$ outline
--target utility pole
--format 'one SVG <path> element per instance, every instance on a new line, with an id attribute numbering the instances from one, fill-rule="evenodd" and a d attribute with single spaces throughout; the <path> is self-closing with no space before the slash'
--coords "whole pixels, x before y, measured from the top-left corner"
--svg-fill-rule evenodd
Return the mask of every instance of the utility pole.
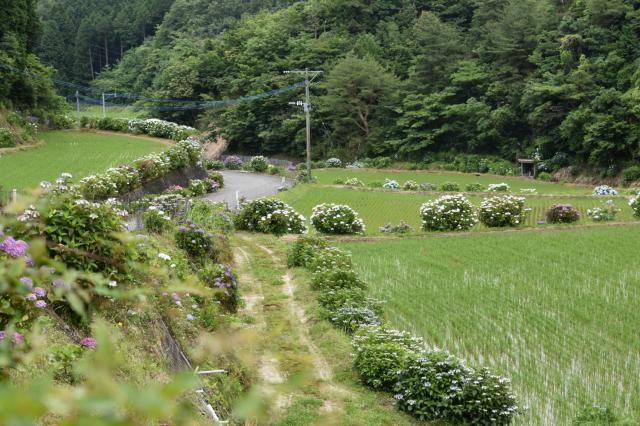
<path id="1" fill-rule="evenodd" d="M 311 181 L 311 110 L 312 108 L 310 100 L 310 86 L 312 81 L 317 77 L 323 73 L 323 71 L 311 71 L 307 68 L 303 70 L 284 71 L 285 74 L 304 74 L 305 78 L 305 101 L 291 102 L 289 104 L 303 107 L 305 113 L 306 127 L 306 152 L 307 176 L 309 181 Z"/>
<path id="2" fill-rule="evenodd" d="M 80 112 L 80 106 L 79 93 L 77 90 L 75 94 L 76 98 L 77 116 L 77 125 L 79 129 L 81 125 Z"/>
<path id="3" fill-rule="evenodd" d="M 108 97 L 117 96 L 117 93 L 104 93 L 103 91 L 102 96 L 102 117 L 105 118 L 106 118 L 106 106 L 105 97 Z"/>

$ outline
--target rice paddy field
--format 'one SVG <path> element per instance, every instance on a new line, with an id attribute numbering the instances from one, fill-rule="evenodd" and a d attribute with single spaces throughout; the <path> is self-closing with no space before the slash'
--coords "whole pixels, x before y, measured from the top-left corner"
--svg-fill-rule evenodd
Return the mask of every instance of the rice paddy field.
<path id="1" fill-rule="evenodd" d="M 418 183 L 431 183 L 439 186 L 446 182 L 458 183 L 463 191 L 466 185 L 472 183 L 479 183 L 486 186 L 503 182 L 509 184 L 515 193 L 519 193 L 521 189 L 535 188 L 540 195 L 591 195 L 594 186 L 561 183 L 545 182 L 524 177 L 483 174 L 476 175 L 464 173 L 441 171 L 414 171 L 392 170 L 358 169 L 332 168 L 326 169 L 313 170 L 313 174 L 318 180 L 318 184 L 331 185 L 338 179 L 346 180 L 350 178 L 357 178 L 367 185 L 373 182 L 383 182 L 385 178 L 397 180 L 401 186 L 406 180 L 412 180 Z"/>
<path id="2" fill-rule="evenodd" d="M 454 236 L 438 234 L 421 238 L 352 242 L 339 244 L 353 253 L 355 267 L 375 297 L 386 300 L 389 319 L 395 326 L 412 331 L 426 339 L 429 344 L 445 348 L 475 364 L 488 365 L 498 373 L 510 376 L 522 403 L 528 406 L 528 411 L 516 420 L 518 425 L 568 425 L 581 409 L 596 404 L 613 408 L 620 414 L 637 418 L 640 413 L 640 343 L 638 327 L 640 323 L 640 270 L 637 263 L 640 224 L 583 229 L 543 230 L 531 229 L 516 233 L 470 233 Z"/>
<path id="3" fill-rule="evenodd" d="M 5 190 L 15 189 L 22 190 L 36 187 L 43 180 L 51 181 L 64 172 L 71 173 L 75 179 L 103 171 L 109 167 L 130 162 L 135 159 L 150 153 L 161 151 L 167 147 L 166 141 L 152 138 L 78 131 L 55 131 L 43 133 L 39 137 L 45 142 L 40 146 L 22 151 L 0 154 L 0 186 Z"/>
<path id="4" fill-rule="evenodd" d="M 373 235 L 380 234 L 378 228 L 390 222 L 397 225 L 402 219 L 412 226 L 416 231 L 420 231 L 420 222 L 419 209 L 422 203 L 438 198 L 442 194 L 437 192 L 425 193 L 374 190 L 316 185 L 300 185 L 278 195 L 281 199 L 291 205 L 308 218 L 314 206 L 323 203 L 330 203 L 347 204 L 358 212 L 363 219 L 367 228 L 367 235 Z M 587 217 L 587 209 L 600 206 L 603 200 L 607 200 L 612 197 L 597 197 L 566 194 L 568 195 L 548 196 L 522 195 L 527 199 L 525 206 L 532 209 L 528 216 L 524 226 L 543 228 L 547 226 L 538 224 L 539 221 L 544 220 L 546 210 L 550 205 L 558 203 L 568 203 L 579 209 L 582 214 L 578 224 L 594 223 Z M 617 221 L 636 221 L 625 197 L 613 197 L 616 204 L 621 210 L 617 217 Z M 479 205 L 484 197 L 489 196 L 486 192 L 475 195 L 468 194 L 468 197 L 475 206 Z M 484 231 L 488 230 L 483 225 L 479 224 L 472 229 L 476 231 Z M 560 187 L 559 192 L 564 189 Z M 569 227 L 574 225 L 564 225 Z"/>

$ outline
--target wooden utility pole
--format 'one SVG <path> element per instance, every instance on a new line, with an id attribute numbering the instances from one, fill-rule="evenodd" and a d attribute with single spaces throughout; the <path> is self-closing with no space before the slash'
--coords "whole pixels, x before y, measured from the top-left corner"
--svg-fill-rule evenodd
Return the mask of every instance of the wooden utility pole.
<path id="1" fill-rule="evenodd" d="M 77 90 L 75 94 L 76 98 L 77 116 L 77 127 L 79 128 L 81 127 L 80 108 L 80 104 L 79 93 Z"/>

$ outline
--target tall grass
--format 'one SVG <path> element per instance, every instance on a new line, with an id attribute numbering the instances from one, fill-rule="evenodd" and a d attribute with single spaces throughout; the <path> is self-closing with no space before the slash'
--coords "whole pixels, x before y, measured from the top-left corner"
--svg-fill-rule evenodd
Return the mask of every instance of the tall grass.
<path id="1" fill-rule="evenodd" d="M 450 237 L 341 244 L 353 253 L 355 266 L 375 296 L 388 301 L 387 311 L 393 324 L 423 336 L 430 343 L 464 356 L 475 364 L 486 364 L 501 374 L 510 375 L 522 402 L 529 406 L 529 412 L 517 421 L 524 425 L 567 425 L 581 408 L 595 404 L 609 406 L 627 415 L 640 417 L 640 308 L 640 269 L 637 262 L 640 225 L 614 228 L 600 228 L 576 231 L 501 233 Z"/>
<path id="2" fill-rule="evenodd" d="M 94 173 L 101 172 L 109 167 L 130 162 L 135 159 L 152 152 L 162 151 L 167 146 L 149 139 L 137 138 L 125 135 L 107 135 L 88 132 L 70 131 L 55 131 L 43 133 L 39 136 L 46 143 L 33 149 L 0 155 L 0 184 L 5 190 L 14 189 L 26 189 L 35 187 L 43 180 L 52 181 L 63 172 L 69 172 L 77 179 Z"/>

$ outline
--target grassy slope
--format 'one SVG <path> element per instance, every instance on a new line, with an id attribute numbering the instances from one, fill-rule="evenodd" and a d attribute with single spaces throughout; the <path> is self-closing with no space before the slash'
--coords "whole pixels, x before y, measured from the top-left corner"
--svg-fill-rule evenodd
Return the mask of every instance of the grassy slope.
<path id="1" fill-rule="evenodd" d="M 636 416 L 640 415 L 640 344 L 637 338 L 637 326 L 640 322 L 640 274 L 637 267 L 637 242 L 640 237 L 640 226 L 573 231 L 470 235 L 454 237 L 342 244 L 353 252 L 356 269 L 368 283 L 374 295 L 387 301 L 391 320 L 399 327 L 412 330 L 434 344 L 512 377 L 515 388 L 531 411 L 518 424 L 565 424 L 582 407 L 594 404 L 613 406 L 619 410 Z"/>
<path id="2" fill-rule="evenodd" d="M 593 190 L 592 186 L 568 184 L 560 184 L 533 180 L 523 177 L 503 176 L 484 174 L 477 176 L 470 174 L 442 171 L 410 171 L 355 169 L 322 169 L 313 171 L 321 184 L 333 184 L 335 180 L 339 178 L 344 180 L 354 177 L 358 178 L 366 184 L 375 181 L 383 182 L 385 178 L 397 180 L 401 185 L 408 180 L 415 180 L 418 184 L 428 182 L 439 186 L 445 182 L 453 182 L 458 183 L 463 191 L 466 184 L 473 183 L 480 183 L 485 186 L 503 182 L 509 184 L 514 192 L 519 192 L 524 188 L 536 188 L 539 194 L 551 194 L 555 195 L 564 194 L 590 195 Z"/>
<path id="3" fill-rule="evenodd" d="M 33 149 L 0 156 L 0 184 L 6 191 L 13 188 L 24 189 L 36 187 L 41 181 L 46 180 L 52 181 L 63 172 L 69 172 L 77 179 L 94 173 L 101 172 L 109 167 L 129 162 L 146 154 L 163 150 L 165 146 L 158 140 L 121 135 L 73 131 L 57 131 L 44 133 L 40 136 L 46 144 Z"/>
<path id="4" fill-rule="evenodd" d="M 397 224 L 400 220 L 404 220 L 416 229 L 420 229 L 419 209 L 422 203 L 441 196 L 437 193 L 423 194 L 400 192 L 390 192 L 359 190 L 348 188 L 325 187 L 319 186 L 301 185 L 282 193 L 278 196 L 308 218 L 314 205 L 325 203 L 337 203 L 349 205 L 361 215 L 367 227 L 367 234 L 378 234 L 378 227 L 390 222 Z M 528 216 L 526 226 L 539 226 L 536 221 L 544 219 L 544 213 L 547 207 L 555 203 L 570 203 L 580 209 L 582 217 L 579 223 L 588 223 L 593 222 L 586 216 L 586 210 L 593 207 L 599 206 L 601 201 L 609 198 L 581 197 L 577 196 L 569 197 L 539 197 L 526 195 L 527 201 L 526 206 L 534 209 Z M 619 221 L 630 221 L 634 219 L 626 199 L 622 197 L 616 197 L 616 203 L 622 210 L 618 216 Z M 486 194 L 469 197 L 474 205 L 479 205 Z M 487 230 L 481 225 L 477 225 L 474 230 Z"/>

